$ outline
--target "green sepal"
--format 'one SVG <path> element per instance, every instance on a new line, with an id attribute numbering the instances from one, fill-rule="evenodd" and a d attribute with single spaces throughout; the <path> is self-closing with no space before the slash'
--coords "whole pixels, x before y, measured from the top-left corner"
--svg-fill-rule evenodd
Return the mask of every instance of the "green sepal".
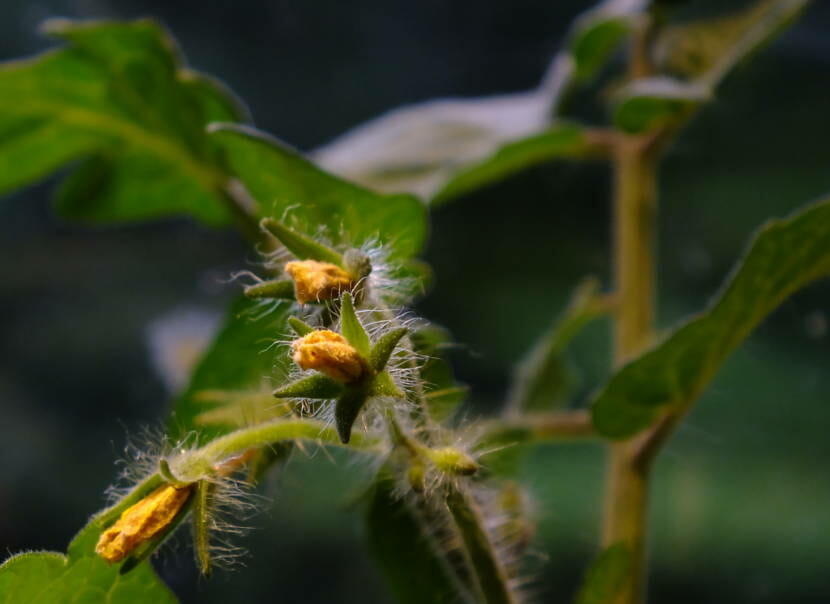
<path id="1" fill-rule="evenodd" d="M 375 376 L 373 380 L 370 389 L 370 394 L 376 396 L 384 396 L 403 397 L 404 393 L 397 387 L 388 372 L 384 371 Z"/>
<path id="2" fill-rule="evenodd" d="M 295 299 L 294 282 L 288 279 L 281 279 L 277 280 L 271 280 L 258 283 L 245 287 L 244 292 L 245 296 L 252 299 Z"/>
<path id="3" fill-rule="evenodd" d="M 275 237 L 297 258 L 301 260 L 307 259 L 331 263 L 343 268 L 343 258 L 338 252 L 319 243 L 307 236 L 289 228 L 273 218 L 264 218 L 260 224 L 262 228 Z"/>
<path id="4" fill-rule="evenodd" d="M 193 531 L 194 549 L 198 566 L 202 575 L 209 576 L 212 570 L 211 557 L 209 545 L 210 510 L 213 495 L 214 485 L 207 480 L 200 480 L 196 485 L 193 500 Z"/>
<path id="5" fill-rule="evenodd" d="M 315 329 L 303 321 L 298 318 L 294 317 L 289 317 L 287 321 L 289 325 L 297 335 L 301 337 L 313 332 Z"/>
<path id="6" fill-rule="evenodd" d="M 130 556 L 128 556 L 119 569 L 119 574 L 123 575 L 128 573 L 150 557 L 162 544 L 180 525 L 184 521 L 191 510 L 195 499 L 194 492 L 190 496 L 181 508 L 176 516 L 164 529 L 147 541 L 136 548 Z"/>
<path id="7" fill-rule="evenodd" d="M 365 388 L 358 387 L 346 388 L 344 393 L 338 398 L 335 407 L 335 422 L 338 435 L 343 444 L 347 444 L 350 439 L 353 426 L 358 416 L 368 397 Z"/>
<path id="8" fill-rule="evenodd" d="M 277 398 L 296 398 L 329 399 L 335 398 L 343 392 L 343 385 L 331 378 L 321 373 L 315 373 L 315 374 L 299 379 L 282 387 L 277 389 L 273 392 L 273 396 Z"/>
<path id="9" fill-rule="evenodd" d="M 399 342 L 408 332 L 408 328 L 398 328 L 386 333 L 379 338 L 372 347 L 368 355 L 370 367 L 376 372 L 381 372 L 387 364 L 392 353 Z"/>
<path id="10" fill-rule="evenodd" d="M 344 292 L 341 297 L 341 333 L 352 346 L 357 350 L 359 354 L 365 358 L 370 356 L 371 347 L 368 335 L 357 317 L 354 307 L 352 296 L 349 292 Z"/>
<path id="11" fill-rule="evenodd" d="M 167 459 L 162 457 L 159 461 L 158 470 L 160 475 L 163 479 L 165 481 L 176 486 L 185 486 L 189 483 L 182 482 L 175 477 L 170 468 Z"/>

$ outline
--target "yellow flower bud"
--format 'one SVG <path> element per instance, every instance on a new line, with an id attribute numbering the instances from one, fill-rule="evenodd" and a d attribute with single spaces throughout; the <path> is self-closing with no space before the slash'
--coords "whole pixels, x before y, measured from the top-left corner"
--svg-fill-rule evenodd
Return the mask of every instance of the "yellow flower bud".
<path id="1" fill-rule="evenodd" d="M 296 300 L 302 304 L 309 302 L 317 302 L 330 299 L 339 295 L 341 291 L 349 290 L 352 286 L 352 278 L 345 270 L 334 264 L 312 260 L 290 261 L 285 266 L 285 272 L 291 277 L 294 282 Z"/>
<path id="2" fill-rule="evenodd" d="M 427 449 L 426 454 L 440 471 L 450 474 L 468 476 L 476 473 L 479 466 L 471 457 L 461 450 L 454 447 L 445 447 L 437 449 Z"/>
<path id="3" fill-rule="evenodd" d="M 351 383 L 360 379 L 367 369 L 366 362 L 357 351 L 341 334 L 328 330 L 317 330 L 294 341 L 292 345 L 293 361 L 303 369 L 311 369 L 319 371 L 332 378 L 343 383 Z"/>
<path id="4" fill-rule="evenodd" d="M 193 485 L 178 487 L 168 484 L 160 487 L 124 511 L 116 522 L 102 534 L 96 546 L 96 553 L 110 563 L 119 562 L 139 546 L 156 535 L 170 525 L 192 493 Z"/>

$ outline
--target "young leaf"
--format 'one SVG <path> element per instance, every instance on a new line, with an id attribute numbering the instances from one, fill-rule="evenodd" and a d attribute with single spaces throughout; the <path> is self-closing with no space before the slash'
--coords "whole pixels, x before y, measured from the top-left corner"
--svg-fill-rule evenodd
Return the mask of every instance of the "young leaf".
<path id="1" fill-rule="evenodd" d="M 575 599 L 574 604 L 606 604 L 613 602 L 624 586 L 630 572 L 631 564 L 631 553 L 628 547 L 623 543 L 618 543 L 609 547 L 600 553 L 587 572 L 582 585 Z"/>
<path id="2" fill-rule="evenodd" d="M 426 235 L 426 210 L 416 198 L 406 195 L 380 195 L 326 173 L 297 152 L 276 140 L 252 129 L 225 124 L 212 126 L 212 138 L 224 151 L 231 170 L 245 185 L 251 194 L 262 203 L 266 215 L 280 217 L 287 212 L 304 232 L 316 232 L 322 226 L 328 228 L 328 234 L 340 243 L 357 246 L 368 240 L 376 239 L 389 247 L 393 255 L 402 258 L 412 257 L 420 250 Z"/>
<path id="3" fill-rule="evenodd" d="M 245 119 L 233 98 L 213 82 L 186 69 L 171 39 L 161 27 L 147 19 L 130 22 L 102 21 L 84 22 L 50 21 L 46 32 L 65 41 L 66 45 L 31 59 L 0 64 L 0 193 L 14 190 L 44 177 L 72 159 L 86 158 L 61 187 L 57 202 L 62 213 L 68 217 L 95 222 L 138 220 L 173 214 L 189 214 L 209 224 L 227 224 L 232 219 L 222 194 L 228 177 L 214 159 L 213 148 L 205 132 L 206 124 L 215 119 L 233 120 Z"/>
<path id="4" fill-rule="evenodd" d="M 301 337 L 313 332 L 315 329 L 309 325 L 298 318 L 292 316 L 288 318 L 288 323 L 292 329 L 297 335 Z"/>
<path id="5" fill-rule="evenodd" d="M 665 408 L 682 413 L 698 398 L 727 357 L 765 317 L 790 295 L 820 278 L 830 275 L 830 199 L 814 204 L 786 219 L 771 221 L 756 234 L 747 251 L 721 292 L 705 311 L 687 322 L 649 351 L 621 368 L 595 397 L 592 408 L 593 423 L 600 433 L 611 438 L 625 438 L 644 428 Z"/>
<path id="6" fill-rule="evenodd" d="M 611 309 L 608 299 L 599 292 L 599 283 L 596 279 L 590 278 L 583 281 L 574 292 L 568 306 L 550 330 L 542 336 L 530 352 L 517 366 L 507 406 L 509 410 L 526 412 L 551 409 L 565 402 L 568 388 L 569 376 L 564 357 L 565 348 L 573 337 L 590 322 L 606 314 Z"/>
<path id="7" fill-rule="evenodd" d="M 568 35 L 568 52 L 574 64 L 574 79 L 583 82 L 593 78 L 618 47 L 633 25 L 646 9 L 648 3 L 644 0 L 606 0 L 578 17 Z"/>
<path id="8" fill-rule="evenodd" d="M 699 85 L 686 83 L 666 77 L 654 77 L 634 81 L 619 92 L 616 97 L 613 120 L 616 126 L 625 132 L 635 134 L 679 121 L 686 116 L 697 106 L 710 98 L 710 89 Z"/>
<path id="9" fill-rule="evenodd" d="M 369 358 L 371 351 L 371 347 L 368 335 L 359 320 L 355 311 L 352 297 L 349 292 L 344 292 L 341 297 L 341 312 L 340 321 L 342 334 L 346 339 L 360 354 L 365 359 Z"/>
<path id="10" fill-rule="evenodd" d="M 724 16 L 683 23 L 663 30 L 658 37 L 656 54 L 662 69 L 685 79 L 713 88 L 739 64 L 783 29 L 800 14 L 809 0 L 754 0 L 738 11 Z"/>
<path id="11" fill-rule="evenodd" d="M 808 0 L 760 0 L 736 14 L 723 18 L 676 26 L 662 34 L 657 43 L 658 64 L 667 72 L 677 74 L 682 79 L 660 76 L 632 82 L 618 94 L 614 111 L 614 123 L 627 133 L 637 133 L 669 123 L 683 121 L 698 105 L 711 99 L 718 84 L 743 60 L 779 32 L 801 12 Z"/>

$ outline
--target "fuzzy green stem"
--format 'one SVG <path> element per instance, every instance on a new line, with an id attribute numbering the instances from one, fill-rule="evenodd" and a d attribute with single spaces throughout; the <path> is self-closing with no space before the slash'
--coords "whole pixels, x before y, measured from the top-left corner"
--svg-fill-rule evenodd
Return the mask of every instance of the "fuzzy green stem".
<path id="1" fill-rule="evenodd" d="M 251 449 L 270 445 L 287 440 L 304 439 L 332 445 L 343 446 L 335 429 L 320 422 L 309 419 L 279 419 L 235 431 L 212 441 L 199 449 L 185 454 L 176 467 L 177 475 L 185 479 L 195 479 L 211 471 L 214 466 L 232 456 Z M 350 449 L 368 449 L 375 443 L 359 434 L 355 434 L 349 445 Z"/>
<path id="2" fill-rule="evenodd" d="M 514 604 L 516 599 L 508 584 L 507 575 L 485 528 L 481 513 L 471 496 L 460 489 L 452 485 L 447 496 L 447 505 L 453 518 L 477 579 L 481 601 L 487 604 Z"/>
<path id="3" fill-rule="evenodd" d="M 614 357 L 617 367 L 641 351 L 651 338 L 654 314 L 654 227 L 656 208 L 656 175 L 657 153 L 646 139 L 621 139 L 614 159 L 615 179 L 614 212 L 614 269 L 618 304 L 614 330 Z M 632 563 L 630 575 L 615 604 L 637 604 L 643 601 L 646 569 L 646 543 L 647 491 L 650 463 L 638 455 L 639 447 L 633 442 L 611 444 L 608 467 L 602 539 L 604 547 L 623 542 L 631 551 Z"/>

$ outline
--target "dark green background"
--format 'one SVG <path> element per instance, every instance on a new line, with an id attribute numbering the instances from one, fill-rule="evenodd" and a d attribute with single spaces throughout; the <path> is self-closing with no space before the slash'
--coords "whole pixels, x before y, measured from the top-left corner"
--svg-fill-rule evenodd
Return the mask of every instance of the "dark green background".
<path id="1" fill-rule="evenodd" d="M 49 212 L 49 184 L 0 199 L 0 550 L 62 549 L 100 504 L 127 437 L 147 424 L 161 425 L 168 399 L 151 366 L 144 332 L 149 321 L 177 307 L 220 309 L 236 288 L 222 283 L 232 270 L 246 267 L 255 257 L 233 234 L 206 230 L 186 220 L 110 229 L 90 229 L 60 222 Z M 534 87 L 573 16 L 589 5 L 582 2 L 287 2 L 42 1 L 4 0 L 0 6 L 0 59 L 19 57 L 48 46 L 35 29 L 45 17 L 158 17 L 171 28 L 194 67 L 222 78 L 249 104 L 258 126 L 303 149 L 311 149 L 350 127 L 394 106 L 439 96 L 480 95 Z M 732 358 L 659 461 L 654 488 L 651 590 L 653 602 L 830 602 L 830 388 L 828 335 L 819 327 L 830 318 L 830 283 L 824 281 L 787 302 Z M 716 289 L 753 229 L 768 217 L 787 213 L 830 190 L 830 5 L 817 1 L 794 28 L 725 83 L 717 102 L 699 115 L 672 150 L 661 173 L 660 256 L 660 324 L 664 327 L 702 306 Z M 566 164 L 541 168 L 436 211 L 427 257 L 436 270 L 435 288 L 419 310 L 451 328 L 462 347 L 456 354 L 460 376 L 474 387 L 470 415 L 496 407 L 512 364 L 559 309 L 579 276 L 589 272 L 608 280 L 608 174 L 603 166 Z M 159 571 L 186 602 L 385 602 L 382 580 L 364 551 L 358 510 L 348 506 L 366 470 L 338 456 L 336 466 L 320 453 L 312 461 L 296 456 L 279 484 L 267 490 L 275 503 L 249 522 L 258 529 L 244 540 L 247 567 L 205 581 L 197 579 L 185 540 L 158 559 Z M 539 539 L 528 572 L 530 593 L 545 601 L 567 601 L 595 547 L 602 462 L 597 446 L 539 447 L 523 469 L 537 509 Z M 587 393 L 607 367 L 607 326 L 598 325 L 580 337 L 573 355 Z M 586 95 L 577 108 L 584 116 L 602 116 Z M 691 2 L 705 10 L 719 2 Z"/>

